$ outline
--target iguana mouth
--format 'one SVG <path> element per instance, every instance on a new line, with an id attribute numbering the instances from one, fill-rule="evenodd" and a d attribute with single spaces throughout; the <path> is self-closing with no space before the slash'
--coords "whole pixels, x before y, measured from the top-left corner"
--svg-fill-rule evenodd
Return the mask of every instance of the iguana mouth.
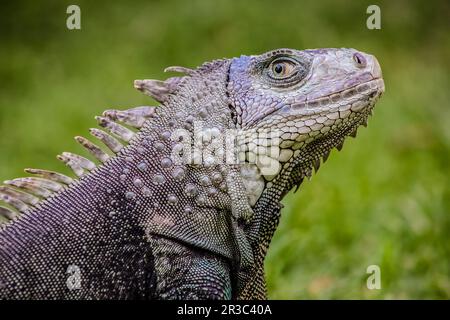
<path id="1" fill-rule="evenodd" d="M 279 110 L 275 110 L 270 114 L 297 115 L 304 117 L 298 119 L 307 118 L 312 115 L 331 113 L 338 109 L 339 102 L 344 99 L 349 99 L 356 98 L 358 94 L 365 97 L 371 98 L 380 95 L 384 92 L 384 82 L 382 78 L 377 78 L 353 86 L 339 91 L 334 92 L 316 99 L 309 101 L 296 103 L 287 106 Z M 352 109 L 357 110 L 364 106 L 359 104 Z M 353 103 L 357 103 L 360 101 L 356 101 Z"/>

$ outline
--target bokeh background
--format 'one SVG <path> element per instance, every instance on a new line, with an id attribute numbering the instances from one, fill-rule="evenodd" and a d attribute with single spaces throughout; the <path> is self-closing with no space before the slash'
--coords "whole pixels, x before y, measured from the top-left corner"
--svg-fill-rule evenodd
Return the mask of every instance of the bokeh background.
<path id="1" fill-rule="evenodd" d="M 446 1 L 200 1 L 75 1 L 2 1 L 0 12 L 0 180 L 21 176 L 23 167 L 38 167 L 69 172 L 54 156 L 62 151 L 81 151 L 71 138 L 96 125 L 93 117 L 108 108 L 123 108 L 154 103 L 133 89 L 133 79 L 168 77 L 161 72 L 168 65 L 196 66 L 210 59 L 258 53 L 280 47 L 305 48 L 328 47 L 352 47 L 377 55 L 384 72 L 386 92 L 377 106 L 368 128 L 360 128 L 357 139 L 347 141 L 342 152 L 333 151 L 327 163 L 311 181 L 303 184 L 298 192 L 287 195 L 281 222 L 269 251 L 266 263 L 269 297 L 275 299 L 371 299 L 450 298 L 449 192 L 450 110 L 450 2 Z M 66 28 L 66 7 L 77 3 L 81 8 L 81 30 L 71 31 Z M 366 289 L 366 267 L 374 264 L 381 267 L 382 290 Z M 381 7 L 381 30 L 368 30 L 366 9 L 372 3 Z"/>

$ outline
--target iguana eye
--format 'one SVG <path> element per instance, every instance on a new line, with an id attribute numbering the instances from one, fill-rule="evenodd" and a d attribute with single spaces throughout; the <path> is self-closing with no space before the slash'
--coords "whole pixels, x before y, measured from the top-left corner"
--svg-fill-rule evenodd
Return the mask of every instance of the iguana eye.
<path id="1" fill-rule="evenodd" d="M 269 83 L 272 88 L 287 89 L 296 85 L 302 81 L 306 75 L 309 64 L 307 60 L 303 61 L 305 62 L 300 61 L 296 58 L 288 56 L 278 56 L 261 65 L 262 75 L 265 82 Z"/>
<path id="2" fill-rule="evenodd" d="M 272 76 L 277 79 L 282 79 L 291 75 L 295 69 L 296 66 L 294 62 L 287 60 L 277 59 L 271 63 L 271 68 L 270 66 Z"/>

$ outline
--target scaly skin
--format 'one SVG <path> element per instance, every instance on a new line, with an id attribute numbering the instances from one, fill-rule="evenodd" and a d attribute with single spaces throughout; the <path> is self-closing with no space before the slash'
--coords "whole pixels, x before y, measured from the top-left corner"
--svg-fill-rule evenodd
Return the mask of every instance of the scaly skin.
<path id="1" fill-rule="evenodd" d="M 143 126 L 134 136 L 131 131 L 121 130 L 118 135 L 131 143 L 123 148 L 112 143 L 116 156 L 110 157 L 90 146 L 91 153 L 103 163 L 93 170 L 89 162 L 72 159 L 72 163 L 83 163 L 86 169 L 76 168 L 81 178 L 60 190 L 54 186 L 56 191 L 51 197 L 36 204 L 32 199 L 21 197 L 22 201 L 8 202 L 25 213 L 4 227 L 0 233 L 0 298 L 175 299 L 266 299 L 263 262 L 271 239 L 278 224 L 282 198 L 315 169 L 334 147 L 340 148 L 347 135 L 355 135 L 358 125 L 365 124 L 375 102 L 384 90 L 380 67 L 374 57 L 351 49 L 324 49 L 300 51 L 288 49 L 280 49 L 261 55 L 213 61 L 194 70 L 178 67 L 169 70 L 188 74 L 183 77 L 170 78 L 164 82 L 150 81 L 136 81 L 136 87 L 163 103 L 155 109 L 145 109 L 147 119 L 138 116 L 133 122 Z M 67 269 L 71 264 L 80 269 L 81 281 L 78 289 L 69 289 Z M 114 111 L 106 114 L 112 121 L 122 121 L 123 114 Z M 230 149 L 237 156 L 237 161 L 221 161 Z M 232 140 L 221 139 L 228 129 L 238 130 Z M 108 121 L 99 119 L 102 126 L 108 126 Z M 78 139 L 86 147 L 90 144 Z"/>

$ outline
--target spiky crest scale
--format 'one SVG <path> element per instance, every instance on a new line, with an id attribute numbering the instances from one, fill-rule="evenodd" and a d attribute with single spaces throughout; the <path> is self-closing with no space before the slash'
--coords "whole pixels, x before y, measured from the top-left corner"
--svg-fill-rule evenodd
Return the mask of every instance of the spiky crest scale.
<path id="1" fill-rule="evenodd" d="M 94 162 L 80 155 L 68 152 L 64 152 L 56 157 L 71 168 L 77 178 L 72 178 L 57 172 L 40 169 L 26 168 L 25 172 L 36 176 L 38 178 L 19 178 L 5 181 L 6 186 L 0 186 L 0 200 L 11 207 L 0 207 L 0 216 L 7 220 L 12 220 L 19 216 L 19 213 L 23 213 L 35 207 L 42 201 L 54 194 L 65 189 L 69 185 L 87 173 L 95 169 L 97 166 Z M 139 129 L 143 126 L 144 122 L 155 114 L 155 106 L 141 106 L 125 110 L 106 110 L 101 117 L 96 117 L 100 125 L 118 137 L 123 141 L 128 142 L 135 136 L 133 131 L 119 124 L 120 123 L 124 124 L 133 128 Z M 111 135 L 101 130 L 95 128 L 91 128 L 90 133 L 105 144 L 106 151 L 86 138 L 77 135 L 75 139 L 88 153 L 101 163 L 107 162 L 111 157 L 108 153 L 115 155 L 122 149 L 124 145 Z"/>

